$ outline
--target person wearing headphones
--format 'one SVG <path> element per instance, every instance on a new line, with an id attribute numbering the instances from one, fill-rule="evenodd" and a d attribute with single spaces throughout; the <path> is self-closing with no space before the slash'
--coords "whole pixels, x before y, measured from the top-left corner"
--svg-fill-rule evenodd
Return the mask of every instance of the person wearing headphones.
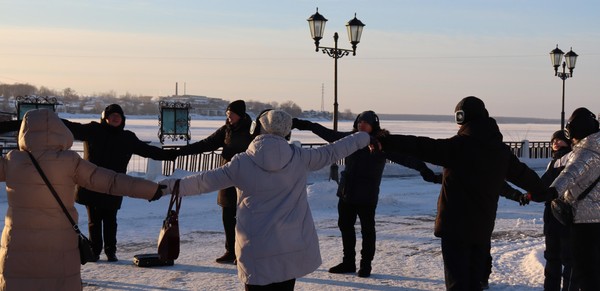
<path id="1" fill-rule="evenodd" d="M 229 187 L 237 187 L 237 214 L 235 251 L 237 259 L 238 276 L 247 290 L 294 290 L 296 278 L 309 274 L 320 266 L 321 259 L 317 234 L 308 202 L 306 186 L 308 172 L 318 170 L 368 145 L 372 140 L 366 132 L 359 132 L 333 143 L 318 148 L 306 149 L 288 143 L 292 125 L 292 117 L 286 112 L 279 110 L 265 110 L 257 117 L 251 129 L 254 138 L 244 153 L 237 154 L 226 164 L 219 168 L 203 172 L 180 179 L 179 194 L 185 196 L 206 193 Z M 165 194 L 171 193 L 177 179 L 171 178 L 158 182 L 167 186 Z"/>
<path id="2" fill-rule="evenodd" d="M 379 193 L 379 189 L 385 165 L 388 159 L 396 163 L 419 171 L 425 181 L 441 183 L 441 175 L 437 175 L 420 160 L 407 155 L 381 152 L 373 153 L 366 147 L 345 158 L 345 168 L 341 173 L 337 194 L 339 198 L 338 205 L 338 226 L 341 232 L 343 251 L 343 258 L 341 263 L 329 269 L 329 273 L 356 273 L 355 257 L 356 239 L 355 222 L 359 217 L 361 225 L 362 242 L 361 257 L 358 273 L 358 277 L 370 277 L 372 269 L 372 260 L 374 260 L 376 241 L 375 216 Z M 374 136 L 386 130 L 380 128 L 379 118 L 374 111 L 364 111 L 357 116 L 354 122 L 352 132 L 340 132 L 329 129 L 319 124 L 295 118 L 292 127 L 301 130 L 309 130 L 328 142 L 332 142 L 357 132 L 365 132 Z"/>
<path id="3" fill-rule="evenodd" d="M 517 158 L 502 140 L 502 135 L 495 120 L 490 117 L 483 101 L 475 96 L 469 96 L 462 99 L 454 109 L 456 122 L 460 127 L 456 135 L 450 138 L 436 139 L 420 136 L 398 135 L 383 135 L 378 138 L 384 152 L 398 152 L 412 155 L 424 161 L 444 167 L 442 185 L 438 202 L 434 235 L 441 238 L 441 248 L 444 266 L 445 283 L 447 290 L 482 290 L 481 281 L 489 253 L 489 245 L 495 221 L 499 197 L 503 190 L 507 181 L 526 191 L 540 195 L 546 194 L 547 189 L 535 172 Z"/>
<path id="4" fill-rule="evenodd" d="M 572 143 L 572 150 L 564 168 L 549 187 L 549 195 L 540 197 L 532 193 L 531 198 L 537 202 L 546 202 L 548 196 L 554 198 L 559 196 L 572 206 L 574 215 L 570 230 L 571 247 L 573 259 L 572 263 L 573 273 L 572 277 L 579 285 L 580 290 L 600 290 L 600 182 L 600 134 L 599 123 L 595 115 L 588 108 L 582 107 L 575 110 L 570 117 L 565 127 L 564 134 Z"/>

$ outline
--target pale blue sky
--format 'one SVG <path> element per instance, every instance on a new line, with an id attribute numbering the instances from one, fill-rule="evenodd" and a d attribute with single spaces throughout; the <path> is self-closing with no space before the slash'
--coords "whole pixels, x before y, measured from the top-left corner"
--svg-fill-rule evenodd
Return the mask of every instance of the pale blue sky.
<path id="1" fill-rule="evenodd" d="M 355 16 L 366 24 L 356 56 L 346 56 L 338 61 L 338 99 L 340 111 L 349 109 L 356 113 L 370 109 L 380 113 L 433 114 L 451 114 L 456 103 L 464 96 L 475 95 L 483 98 L 492 116 L 525 116 L 560 119 L 562 81 L 554 76 L 548 54 L 557 44 L 566 53 L 571 47 L 580 56 L 573 78 L 566 80 L 566 116 L 581 105 L 600 113 L 600 83 L 596 79 L 600 69 L 600 4 L 595 1 L 498 0 L 494 1 L 365 1 L 107 1 L 0 1 L 0 83 L 24 82 L 59 90 L 69 87 L 84 95 L 113 90 L 119 95 L 127 93 L 155 96 L 173 95 L 178 81 L 180 94 L 204 95 L 229 100 L 240 99 L 277 102 L 294 101 L 304 109 L 320 109 L 323 83 L 325 109 L 331 111 L 333 100 L 333 59 L 315 51 L 306 20 L 319 6 L 319 12 L 328 19 L 322 46 L 333 46 L 333 32 L 340 33 L 339 47 L 350 48 L 344 24 Z"/>

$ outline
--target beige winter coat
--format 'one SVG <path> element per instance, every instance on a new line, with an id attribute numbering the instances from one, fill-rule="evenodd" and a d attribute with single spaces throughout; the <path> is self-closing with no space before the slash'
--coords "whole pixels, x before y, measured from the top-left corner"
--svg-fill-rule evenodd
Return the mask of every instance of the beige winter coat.
<path id="1" fill-rule="evenodd" d="M 69 150 L 73 142 L 73 136 L 56 114 L 45 109 L 28 111 L 21 125 L 19 136 L 19 150 L 12 151 L 0 159 L 0 181 L 5 181 L 8 203 L 0 249 L 0 290 L 82 290 L 80 274 L 80 261 L 76 234 L 66 216 L 42 179 L 25 151 L 30 151 L 37 160 L 74 220 L 78 221 L 78 214 L 73 204 L 76 184 L 98 192 L 149 199 L 154 195 L 158 185 L 152 182 L 132 177 L 99 167 L 82 159 L 76 152 Z"/>

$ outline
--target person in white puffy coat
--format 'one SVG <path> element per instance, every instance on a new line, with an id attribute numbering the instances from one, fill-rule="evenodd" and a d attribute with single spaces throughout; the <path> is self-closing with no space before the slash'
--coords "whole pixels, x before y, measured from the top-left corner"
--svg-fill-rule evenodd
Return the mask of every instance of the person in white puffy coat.
<path id="1" fill-rule="evenodd" d="M 600 183 L 593 185 L 600 175 L 600 142 L 599 123 L 594 114 L 587 109 L 582 107 L 575 110 L 571 116 L 565 128 L 565 135 L 573 141 L 572 152 L 564 169 L 550 186 L 551 196 L 563 196 L 573 207 L 574 219 L 571 228 L 571 235 L 573 255 L 573 267 L 575 280 L 580 283 L 581 290 L 600 290 Z M 592 189 L 585 198 L 579 199 L 582 194 L 588 188 Z"/>
<path id="2" fill-rule="evenodd" d="M 219 168 L 180 179 L 179 194 L 183 196 L 205 193 L 233 186 L 237 188 L 237 198 L 236 251 L 238 275 L 247 290 L 293 290 L 296 278 L 309 274 L 320 266 L 321 260 L 318 239 L 307 197 L 306 185 L 308 172 L 318 170 L 351 154 L 355 151 L 369 145 L 370 137 L 367 133 L 359 132 L 333 143 L 317 148 L 305 149 L 289 144 L 286 139 L 291 133 L 292 117 L 284 111 L 270 110 L 258 115 L 254 131 L 259 134 L 249 146 L 246 152 L 235 155 L 230 162 Z M 168 186 L 164 193 L 171 193 L 176 180 L 172 177 L 159 183 Z"/>

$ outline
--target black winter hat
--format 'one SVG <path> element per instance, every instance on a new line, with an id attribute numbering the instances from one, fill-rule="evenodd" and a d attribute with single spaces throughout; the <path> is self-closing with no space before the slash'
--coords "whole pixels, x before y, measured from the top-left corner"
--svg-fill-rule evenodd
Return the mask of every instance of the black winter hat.
<path id="1" fill-rule="evenodd" d="M 551 142 L 556 139 L 562 140 L 563 141 L 567 143 L 567 145 L 571 145 L 571 141 L 566 137 L 564 131 L 560 130 L 554 132 L 550 140 Z"/>
<path id="2" fill-rule="evenodd" d="M 125 117 L 123 109 L 117 104 L 111 104 L 105 108 L 101 115 L 101 123 L 106 123 L 106 118 L 112 114 L 113 113 L 118 113 L 121 115 L 122 121 L 120 128 L 124 128 L 125 124 Z"/>
<path id="3" fill-rule="evenodd" d="M 246 112 L 246 106 L 244 101 L 242 100 L 237 100 L 232 102 L 228 105 L 227 110 L 235 113 L 239 116 L 243 118 L 245 116 Z"/>
<path id="4" fill-rule="evenodd" d="M 575 110 L 572 114 L 568 121 L 564 131 L 566 137 L 570 139 L 575 139 L 580 140 L 586 137 L 591 134 L 595 133 L 599 131 L 599 123 L 594 114 L 586 108 L 582 107 Z"/>
<path id="5" fill-rule="evenodd" d="M 489 117 L 489 114 L 485 107 L 484 102 L 480 99 L 474 96 L 469 96 L 464 98 L 456 105 L 455 110 L 455 117 L 456 123 L 461 125 L 466 123 L 470 121 Z"/>
<path id="6" fill-rule="evenodd" d="M 103 120 L 109 116 L 113 113 L 119 113 L 123 119 L 124 117 L 124 113 L 122 108 L 117 104 L 112 104 L 108 106 L 107 106 L 102 113 L 102 118 Z"/>
<path id="7" fill-rule="evenodd" d="M 356 119 L 353 126 L 355 130 L 356 129 L 358 128 L 358 123 L 361 121 L 367 122 L 370 126 L 371 125 L 372 129 L 374 132 L 379 130 L 380 128 L 379 118 L 375 112 L 370 110 L 369 111 L 365 111 L 359 114 Z"/>

